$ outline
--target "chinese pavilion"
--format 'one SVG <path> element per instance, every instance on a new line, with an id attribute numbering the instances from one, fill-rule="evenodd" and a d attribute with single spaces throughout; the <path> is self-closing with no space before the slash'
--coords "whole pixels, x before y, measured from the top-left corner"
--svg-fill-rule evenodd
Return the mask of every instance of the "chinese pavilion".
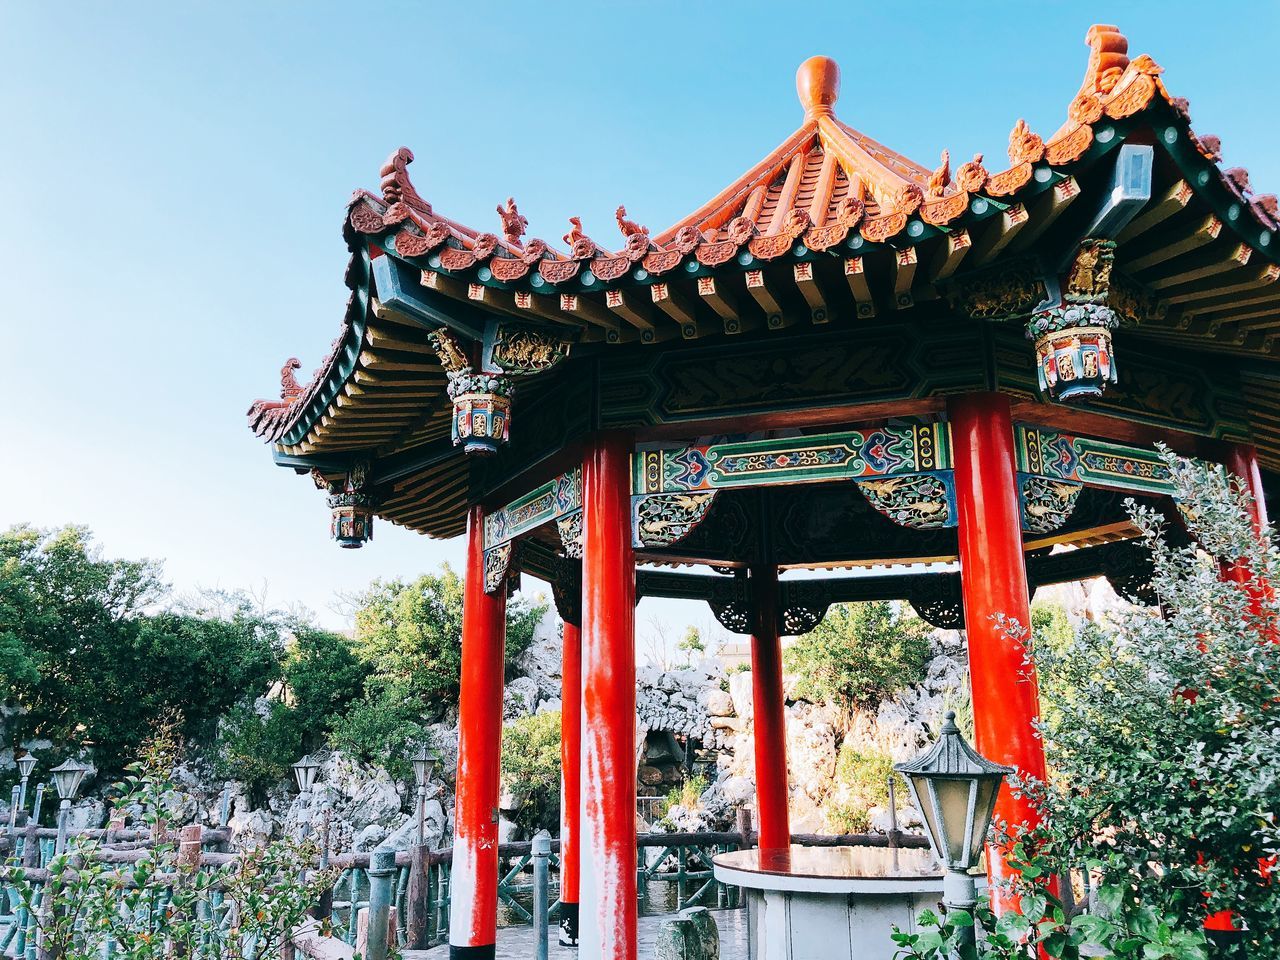
<path id="1" fill-rule="evenodd" d="M 1263 487 L 1280 469 L 1280 226 L 1276 197 L 1254 194 L 1244 168 L 1222 169 L 1217 139 L 1192 132 L 1187 101 L 1171 95 L 1150 56 L 1133 57 L 1116 27 L 1093 26 L 1086 74 L 1060 128 L 1042 135 L 1016 122 L 1003 160 L 920 166 L 839 120 L 837 65 L 815 56 L 796 75 L 803 122 L 771 153 L 688 217 L 654 234 L 618 206 L 612 242 L 574 217 L 561 245 L 532 237 L 514 199 L 499 204 L 491 233 L 449 220 L 413 187 L 404 148 L 382 166 L 380 190 L 354 194 L 344 222 L 350 296 L 338 339 L 309 384 L 295 380 L 296 358 L 283 367 L 280 399 L 254 403 L 248 420 L 281 465 L 309 475 L 328 498 L 334 539 L 349 548 L 371 539 L 376 517 L 439 538 L 468 535 L 450 944 L 453 957 L 494 957 L 497 895 L 497 822 L 506 598 L 521 572 L 550 582 L 564 624 L 563 899 L 586 958 L 636 957 L 634 604 L 644 595 L 704 599 L 727 629 L 752 636 L 759 844 L 770 849 L 789 844 L 779 636 L 811 630 L 833 602 L 898 597 L 939 627 L 967 628 L 977 747 L 990 758 L 1042 776 L 1035 681 L 1010 621 L 1028 624 L 1030 595 L 1042 585 L 1104 575 L 1126 598 L 1148 600 L 1147 569 L 1122 503 L 1130 496 L 1167 508 L 1172 484 L 1155 445 L 1223 464 L 1243 478 L 1263 513 Z M 1036 818 L 1026 801 L 1006 791 L 997 814 L 1013 824 Z M 779 578 L 779 570 L 874 567 L 857 575 Z M 959 572 L 920 572 L 919 561 L 958 561 Z"/>

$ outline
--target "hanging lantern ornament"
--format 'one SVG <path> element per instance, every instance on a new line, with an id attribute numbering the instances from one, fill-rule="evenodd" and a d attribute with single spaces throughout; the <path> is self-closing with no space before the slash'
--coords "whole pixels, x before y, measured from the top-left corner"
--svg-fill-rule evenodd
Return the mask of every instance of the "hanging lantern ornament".
<path id="1" fill-rule="evenodd" d="M 331 487 L 327 503 L 331 511 L 331 536 L 342 547 L 348 549 L 358 548 L 373 538 L 373 525 L 375 509 L 375 500 L 367 491 L 367 464 L 351 468 L 347 475 L 345 486 L 338 488 Z"/>
<path id="2" fill-rule="evenodd" d="M 501 374 L 490 372 L 473 373 L 467 368 L 449 376 L 448 391 L 453 403 L 452 437 L 455 445 L 462 445 L 467 454 L 492 455 L 509 439 L 510 410 L 513 385 L 511 378 Z"/>
<path id="3" fill-rule="evenodd" d="M 1056 400 L 1102 395 L 1107 383 L 1116 383 L 1117 374 L 1112 345 L 1112 332 L 1118 324 L 1115 313 L 1104 304 L 1076 303 L 1035 314 L 1027 324 L 1027 337 L 1035 342 L 1037 373 L 1040 390 Z"/>

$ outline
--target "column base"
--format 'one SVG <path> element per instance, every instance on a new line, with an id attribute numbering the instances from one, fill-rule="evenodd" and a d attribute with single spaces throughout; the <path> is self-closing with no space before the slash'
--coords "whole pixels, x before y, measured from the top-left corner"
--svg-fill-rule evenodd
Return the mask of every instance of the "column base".
<path id="1" fill-rule="evenodd" d="M 496 945 L 468 946 L 462 946 L 450 945 L 449 950 L 450 960 L 495 960 L 496 954 Z"/>
<path id="2" fill-rule="evenodd" d="M 579 903 L 560 903 L 560 918 L 558 943 L 563 946 L 577 946 L 579 938 Z"/>

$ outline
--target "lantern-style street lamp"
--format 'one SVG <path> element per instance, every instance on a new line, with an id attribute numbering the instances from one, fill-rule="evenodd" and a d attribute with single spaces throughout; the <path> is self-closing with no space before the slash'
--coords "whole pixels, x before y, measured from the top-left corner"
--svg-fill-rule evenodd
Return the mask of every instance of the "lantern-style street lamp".
<path id="1" fill-rule="evenodd" d="M 16 760 L 16 763 L 20 777 L 20 795 L 18 805 L 19 809 L 25 809 L 29 780 L 37 761 L 33 754 L 29 752 Z"/>
<path id="2" fill-rule="evenodd" d="M 954 721 L 955 713 L 949 710 L 938 741 L 914 759 L 895 765 L 895 769 L 904 775 L 913 798 L 923 817 L 934 855 L 947 870 L 944 882 L 944 900 L 949 907 L 971 911 L 976 901 L 974 879 L 969 872 L 978 860 L 990 825 L 1001 784 L 1013 768 L 993 763 L 974 751 L 964 739 Z"/>
<path id="3" fill-rule="evenodd" d="M 300 794 L 305 797 L 309 797 L 311 793 L 320 765 L 309 755 L 305 756 L 291 766 Z"/>
<path id="4" fill-rule="evenodd" d="M 417 816 L 417 842 L 419 846 L 423 845 L 425 833 L 424 823 L 426 791 L 433 773 L 440 760 L 439 754 L 424 743 L 412 760 L 415 779 Z"/>
<path id="5" fill-rule="evenodd" d="M 65 849 L 67 834 L 67 823 L 71 804 L 89 768 L 69 758 L 51 771 L 60 801 L 58 820 L 58 831 L 55 846 L 55 855 L 61 854 Z"/>

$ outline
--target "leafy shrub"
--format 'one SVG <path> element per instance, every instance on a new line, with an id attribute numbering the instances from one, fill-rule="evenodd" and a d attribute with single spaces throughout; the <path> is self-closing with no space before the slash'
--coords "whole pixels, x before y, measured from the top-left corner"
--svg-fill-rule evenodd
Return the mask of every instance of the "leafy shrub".
<path id="1" fill-rule="evenodd" d="M 679 806 L 687 810 L 697 809 L 700 805 L 702 795 L 708 788 L 709 784 L 706 778 L 699 774 L 691 777 L 671 789 L 663 799 L 661 805 L 661 813 L 663 817 L 667 816 L 674 807 Z"/>
<path id="2" fill-rule="evenodd" d="M 798 639 L 785 653 L 786 669 L 800 677 L 795 697 L 831 704 L 845 710 L 873 707 L 898 690 L 923 681 L 930 656 L 932 628 L 914 616 L 903 615 L 895 605 L 884 601 L 833 605 L 825 618 L 814 630 Z"/>
<path id="3" fill-rule="evenodd" d="M 46 532 L 19 525 L 0 534 L 0 656 L 4 664 L 4 690 L 24 711 L 16 720 L 17 738 L 42 737 L 71 748 L 92 744 L 95 763 L 108 772 L 117 771 L 159 718 L 175 708 L 183 713 L 186 737 L 211 737 L 216 720 L 249 690 L 262 689 L 275 674 L 282 624 L 242 603 L 218 617 L 186 612 L 147 612 L 169 596 L 155 562 L 105 559 L 84 527 L 70 527 Z"/>
<path id="4" fill-rule="evenodd" d="M 422 706 L 406 698 L 402 691 L 390 691 L 372 682 L 369 692 L 334 721 L 329 742 L 336 748 L 348 752 L 364 762 L 383 766 L 393 778 L 412 783 L 412 756 L 426 737 Z"/>
<path id="5" fill-rule="evenodd" d="M 894 775 L 892 757 L 883 753 L 862 753 L 855 749 L 851 742 L 845 740 L 838 755 L 833 785 L 840 798 L 828 804 L 826 810 L 827 828 L 838 834 L 866 833 L 871 828 L 870 807 L 887 807 L 889 798 L 887 780 Z M 898 792 L 899 798 L 907 796 L 902 788 Z"/>
<path id="6" fill-rule="evenodd" d="M 463 592 L 463 579 L 446 564 L 439 574 L 426 574 L 411 583 L 400 580 L 376 581 L 357 599 L 353 650 L 370 671 L 370 695 L 388 697 L 392 702 L 416 704 L 421 714 L 437 718 L 446 706 L 457 703 L 460 678 Z M 507 669 L 532 643 L 534 629 L 546 609 L 518 597 L 508 604 L 505 653 Z"/>
<path id="7" fill-rule="evenodd" d="M 561 736 L 561 713 L 555 710 L 520 717 L 504 728 L 501 760 L 503 783 L 506 789 L 524 800 L 514 821 L 528 834 L 544 828 L 556 833 L 560 815 Z"/>
<path id="8" fill-rule="evenodd" d="M 1231 910 L 1240 932 L 1236 944 L 1215 944 L 1213 957 L 1273 956 L 1280 936 L 1280 890 L 1271 871 L 1280 847 L 1280 768 L 1275 759 L 1280 732 L 1280 644 L 1280 603 L 1273 585 L 1280 582 L 1280 560 L 1270 527 L 1255 537 L 1245 492 L 1220 469 L 1166 455 L 1191 543 L 1167 530 L 1163 514 L 1131 503 L 1128 510 L 1154 560 L 1151 586 L 1161 608 L 1122 610 L 1111 623 L 1087 623 L 1078 631 L 1047 632 L 1043 622 L 1032 652 L 1040 676 L 1049 782 L 1020 784 L 1039 805 L 1043 822 L 1014 845 L 1011 861 L 1023 874 L 1015 883 L 1024 912 L 995 919 L 988 910 L 921 917 L 921 932 L 894 935 L 902 957 L 941 960 L 975 919 L 989 934 L 978 952 L 993 959 L 1049 956 L 1075 959 L 1088 944 L 1095 955 L 1173 960 L 1203 960 L 1210 955 L 1203 927 L 1207 914 Z M 1044 880 L 1074 867 L 1089 870 L 1102 911 L 1062 904 Z M 1010 623 L 1010 632 L 1022 638 L 1026 630 Z"/>
<path id="9" fill-rule="evenodd" d="M 1254 535 L 1246 493 L 1220 469 L 1168 457 L 1192 543 L 1187 545 L 1166 533 L 1164 517 L 1150 508 L 1130 505 L 1130 514 L 1153 553 L 1153 587 L 1161 608 L 1122 611 L 1113 623 L 1089 624 L 1061 645 L 1046 643 L 1034 647 L 1045 704 L 1043 731 L 1052 783 L 1034 788 L 1046 818 L 1034 852 L 1060 862 L 1072 858 L 1094 860 L 1104 882 L 1124 887 L 1126 906 L 1150 908 L 1185 932 L 1199 929 L 1207 912 L 1231 909 L 1246 926 L 1257 951 L 1280 939 L 1280 884 L 1265 881 L 1261 860 L 1280 853 L 1280 767 L 1274 758 L 1280 732 L 1280 643 L 1276 642 L 1280 603 L 1270 584 L 1280 583 L 1280 560 L 1267 529 L 1265 544 Z"/>
<path id="10" fill-rule="evenodd" d="M 99 860 L 97 842 L 73 838 L 70 850 L 50 860 L 47 883 L 35 884 L 20 867 L 3 871 L 17 905 L 32 919 L 43 956 L 65 960 L 88 960 L 115 955 L 140 960 L 169 960 L 174 957 L 237 957 L 243 960 L 264 960 L 280 956 L 287 940 L 322 892 L 337 880 L 337 870 L 314 870 L 318 852 L 314 842 L 275 841 L 256 851 L 242 852 L 227 866 L 197 869 L 183 861 L 170 833 L 128 868 Z M 136 769 L 117 789 L 116 809 L 135 812 L 134 820 L 156 829 L 161 821 L 176 822 L 172 802 L 178 795 L 165 775 L 155 770 Z"/>
<path id="11" fill-rule="evenodd" d="M 268 787 L 290 777 L 290 765 L 302 756 L 303 733 L 296 723 L 295 713 L 284 702 L 267 701 L 260 714 L 254 702 L 243 702 L 232 709 L 220 724 L 213 756 L 213 768 L 216 776 L 242 782 L 256 800 L 262 800 Z"/>
<path id="12" fill-rule="evenodd" d="M 343 635 L 303 626 L 295 631 L 293 640 L 287 645 L 282 667 L 284 681 L 295 724 L 302 736 L 304 751 L 310 751 L 320 746 L 337 721 L 363 694 L 368 668 L 357 656 L 349 639 Z"/>

